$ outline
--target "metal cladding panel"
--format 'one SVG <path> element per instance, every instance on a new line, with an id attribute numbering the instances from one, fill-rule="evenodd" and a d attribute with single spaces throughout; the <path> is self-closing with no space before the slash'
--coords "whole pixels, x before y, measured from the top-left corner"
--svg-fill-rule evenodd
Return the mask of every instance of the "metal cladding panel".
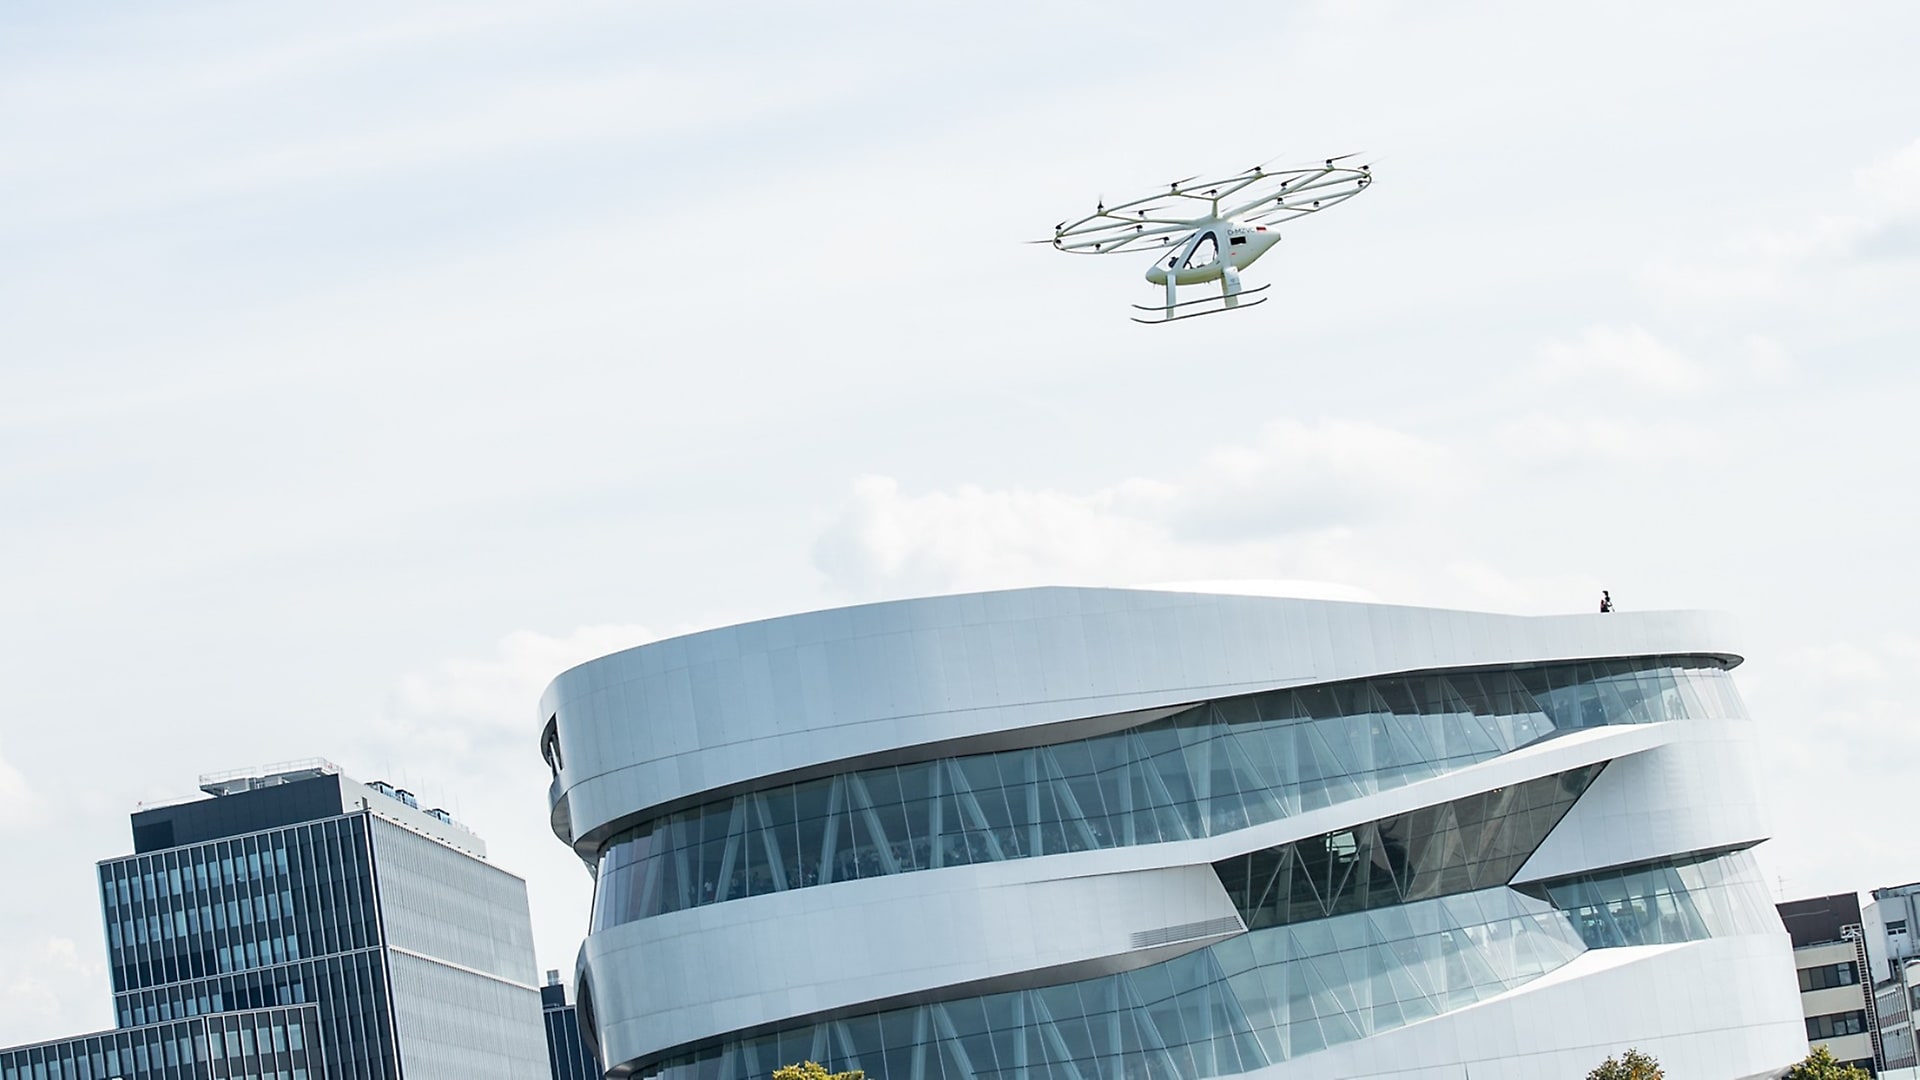
<path id="1" fill-rule="evenodd" d="M 536 966 L 525 882 L 510 873 L 387 821 L 374 817 L 371 822 L 380 905 L 388 945 L 436 958 L 529 987 L 534 986 Z"/>
<path id="2" fill-rule="evenodd" d="M 374 856 L 387 948 L 396 1040 L 404 1080 L 531 1080 L 547 1076 L 545 1040 L 524 882 L 497 867 L 376 817 L 371 820 Z"/>
<path id="3" fill-rule="evenodd" d="M 401 1074 L 407 1080 L 547 1080 L 550 1074 L 539 995 L 535 989 L 507 983 L 408 954 L 389 951 Z"/>
<path id="4" fill-rule="evenodd" d="M 689 635 L 615 653 L 560 674 L 542 696 L 540 720 L 556 714 L 564 767 L 552 794 L 568 808 L 565 839 L 589 851 L 606 826 L 676 799 L 774 774 L 946 740 L 986 735 L 1039 724 L 1191 702 L 1253 690 L 1405 671 L 1573 658 L 1728 652 L 1717 618 L 1692 612 L 1526 617 L 1307 600 L 1120 589 L 1042 588 L 901 601 L 798 615 Z"/>
<path id="5" fill-rule="evenodd" d="M 604 1055 L 609 1062 L 627 1061 L 687 1041 L 689 1033 L 718 1034 L 811 1013 L 1076 965 L 1115 971 L 1142 966 L 1242 930 L 1242 925 L 1212 866 L 1204 863 L 1122 873 L 1007 882 L 1000 867 L 965 867 L 771 895 L 717 908 L 694 909 L 590 935 L 585 952 L 587 968 L 613 977 L 594 980 Z M 676 973 L 672 978 L 634 978 L 643 971 Z"/>
<path id="6" fill-rule="evenodd" d="M 1759 773 L 1749 720 L 1734 720 L 1665 725 L 1671 741 L 1657 752 L 1616 759 L 1516 876 L 1522 882 L 1574 873 L 1588 868 L 1624 865 L 1672 852 L 1699 851 L 1755 844 L 1766 839 L 1769 831 L 1759 786 Z"/>

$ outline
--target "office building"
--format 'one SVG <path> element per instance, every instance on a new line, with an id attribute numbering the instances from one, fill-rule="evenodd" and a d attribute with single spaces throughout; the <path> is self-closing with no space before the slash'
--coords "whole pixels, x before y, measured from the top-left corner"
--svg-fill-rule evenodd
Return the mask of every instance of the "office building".
<path id="1" fill-rule="evenodd" d="M 1884 944 L 1887 970 L 1876 972 L 1876 978 L 1903 977 L 1903 970 L 1908 963 L 1920 960 L 1920 944 L 1916 944 L 1916 934 L 1920 934 L 1920 882 L 1872 890 L 1872 900 L 1863 911 L 1864 922 L 1871 933 L 1877 927 L 1880 939 Z"/>
<path id="2" fill-rule="evenodd" d="M 1863 932 L 1862 912 L 1855 893 L 1844 893 L 1787 902 L 1777 907 L 1791 939 L 1807 1039 L 1811 1047 L 1826 1047 L 1838 1062 L 1853 1064 L 1876 1075 L 1886 1067 L 1880 1051 L 1872 973 L 1876 967 L 1870 937 Z"/>
<path id="3" fill-rule="evenodd" d="M 319 1010 L 310 1005 L 235 1011 L 122 1028 L 0 1050 L 0 1080 L 321 1080 L 326 1074 L 318 1053 Z"/>
<path id="4" fill-rule="evenodd" d="M 548 970 L 546 983 L 541 990 L 551 1080 L 598 1080 L 601 1072 L 591 1050 L 582 1038 L 577 1008 L 568 1003 L 566 988 L 558 970 Z"/>
<path id="5" fill-rule="evenodd" d="M 582 1031 L 612 1075 L 691 1080 L 761 1080 L 780 1064 L 810 1059 L 880 1080 L 1318 1078 L 1526 1080 L 1583 1074 L 1609 1053 L 1637 1045 L 1679 1076 L 1772 1076 L 1807 1052 L 1791 949 L 1750 852 L 1765 838 L 1749 723 L 1729 673 L 1741 660 L 1717 619 L 1687 612 L 1519 617 L 1210 592 L 1043 588 L 893 602 L 765 620 L 643 645 L 561 672 L 540 705 L 555 831 L 598 875 L 576 988 Z"/>
<path id="6" fill-rule="evenodd" d="M 538 1077 L 545 1070 L 525 883 L 485 861 L 484 843 L 442 810 L 421 808 L 413 794 L 379 782 L 363 786 L 321 761 L 201 778 L 206 797 L 142 810 L 132 816 L 134 855 L 102 861 L 98 870 L 118 1031 L 59 1042 L 63 1068 L 29 1080 L 105 1080 L 112 1076 L 223 1077 L 232 1066 L 230 1047 L 272 1048 L 269 1074 L 289 1080 L 298 1068 L 316 1080 L 435 1080 Z"/>

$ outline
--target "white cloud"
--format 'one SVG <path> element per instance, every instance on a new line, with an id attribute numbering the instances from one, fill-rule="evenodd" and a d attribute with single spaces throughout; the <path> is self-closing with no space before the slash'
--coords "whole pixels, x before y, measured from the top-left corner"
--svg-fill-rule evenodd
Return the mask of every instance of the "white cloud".
<path id="1" fill-rule="evenodd" d="M 4 758 L 0 756 L 0 830 L 28 824 L 38 818 L 41 805 L 23 773 Z"/>
<path id="2" fill-rule="evenodd" d="M 1904 273 L 1895 281 L 1884 280 L 1888 261 L 1920 256 L 1920 139 L 1855 170 L 1847 189 L 1814 190 L 1775 218 L 1728 235 L 1716 251 L 1671 253 L 1651 258 L 1642 272 L 1643 282 L 1656 294 L 1679 305 L 1743 305 L 1765 303 L 1813 308 L 1830 305 L 1885 288 L 1899 288 L 1907 279 Z"/>
<path id="3" fill-rule="evenodd" d="M 1876 203 L 1881 214 L 1886 217 L 1901 217 L 1920 215 L 1920 138 L 1904 147 L 1856 171 L 1854 180 L 1857 188 Z"/>
<path id="4" fill-rule="evenodd" d="M 1641 464 L 1675 460 L 1698 461 L 1719 457 L 1723 449 L 1709 429 L 1676 421 L 1652 421 L 1596 415 L 1564 415 L 1538 414 L 1503 424 L 1493 432 L 1492 442 L 1509 462 L 1530 468 L 1593 464 Z"/>
<path id="5" fill-rule="evenodd" d="M 1277 564 L 1298 572 L 1311 552 L 1332 545 L 1354 525 L 1406 513 L 1468 485 L 1468 477 L 1446 449 L 1401 431 L 1343 420 L 1311 425 L 1289 420 L 1266 425 L 1249 443 L 1217 447 L 1171 481 L 1133 477 L 1085 494 L 1016 488 L 995 490 L 973 485 L 908 495 L 892 477 L 871 476 L 858 480 L 815 544 L 815 565 L 838 587 L 858 593 L 930 592 L 1049 583 L 1129 584 L 1143 581 L 1251 576 L 1270 580 Z"/>
<path id="6" fill-rule="evenodd" d="M 1695 361 L 1637 325 L 1619 326 L 1596 325 L 1583 329 L 1570 340 L 1549 342 L 1541 350 L 1538 373 L 1552 381 L 1586 380 L 1623 384 L 1629 387 L 1664 394 L 1689 394 L 1703 389 L 1709 382 L 1706 371 Z"/>
<path id="7" fill-rule="evenodd" d="M 1310 425 L 1293 419 L 1268 423 L 1251 443 L 1221 447 L 1209 453 L 1198 469 L 1178 485 L 1158 488 L 1171 527 L 1182 535 L 1229 539 L 1269 536 L 1307 529 L 1342 526 L 1380 518 L 1470 486 L 1470 476 L 1459 469 L 1450 450 L 1415 436 L 1375 424 L 1336 420 Z"/>
<path id="8" fill-rule="evenodd" d="M 403 677 L 395 693 L 390 716 L 413 738 L 433 743 L 441 749 L 462 752 L 472 749 L 477 736 L 502 734 L 525 741 L 530 748 L 539 728 L 534 710 L 544 685 L 565 669 L 605 654 L 655 640 L 656 634 L 636 625 L 584 626 L 561 638 L 521 629 L 499 640 L 491 657 L 448 659 L 432 670 Z"/>
<path id="9" fill-rule="evenodd" d="M 872 476 L 860 479 L 815 545 L 814 563 L 839 587 L 860 593 L 880 589 L 931 592 L 1064 581 L 1089 582 L 1131 570 L 1147 574 L 1168 542 L 1163 526 L 1116 510 L 1113 491 L 1077 496 L 1042 490 L 988 490 L 972 484 L 920 495 L 905 495 L 893 478 Z M 1143 498 L 1139 484 L 1133 486 L 1130 497 Z"/>
<path id="10" fill-rule="evenodd" d="M 1804 648 L 1791 658 L 1791 662 L 1806 678 L 1823 683 L 1855 683 L 1878 682 L 1888 677 L 1885 648 L 1865 647 L 1846 642 L 1838 642 Z"/>
<path id="11" fill-rule="evenodd" d="M 1775 384 L 1787 382 L 1792 378 L 1795 365 L 1793 356 L 1781 343 L 1761 334 L 1749 334 L 1742 343 L 1739 354 L 1748 375 L 1759 382 Z"/>
<path id="12" fill-rule="evenodd" d="M 104 1000 L 110 992 L 102 961 L 83 958 L 75 941 L 63 936 L 35 938 L 30 945 L 0 955 L 0 1046 L 14 1041 L 56 1037 L 63 1034 L 56 1026 L 66 1017 L 71 1000 L 90 993 Z"/>

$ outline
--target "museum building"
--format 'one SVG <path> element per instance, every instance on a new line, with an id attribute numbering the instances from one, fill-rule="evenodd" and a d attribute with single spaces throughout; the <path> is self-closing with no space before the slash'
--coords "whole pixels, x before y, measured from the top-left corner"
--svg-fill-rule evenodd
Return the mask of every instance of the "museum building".
<path id="1" fill-rule="evenodd" d="M 1791 948 L 1751 854 L 1766 835 L 1748 721 L 1729 672 L 1741 662 L 1717 617 L 1688 612 L 1523 617 L 1218 592 L 1059 587 L 927 598 L 794 615 L 678 637 L 606 656 L 559 674 L 540 703 L 554 830 L 594 871 L 597 889 L 575 984 L 582 1032 L 612 1076 L 761 1080 L 779 1065 L 808 1059 L 882 1080 L 1203 1080 L 1219 1077 L 1525 1080 L 1579 1074 L 1630 1045 L 1657 1055 L 1672 1076 L 1770 1076 L 1807 1052 Z"/>

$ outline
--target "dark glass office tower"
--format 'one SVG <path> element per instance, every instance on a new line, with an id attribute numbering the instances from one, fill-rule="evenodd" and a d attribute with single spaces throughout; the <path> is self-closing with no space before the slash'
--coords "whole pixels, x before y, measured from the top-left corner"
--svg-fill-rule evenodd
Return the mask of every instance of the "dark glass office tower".
<path id="1" fill-rule="evenodd" d="M 312 1005 L 222 1013 L 132 1027 L 0 1050 L 0 1080 L 317 1080 L 326 1076 L 319 1061 L 317 1009 Z"/>
<path id="2" fill-rule="evenodd" d="M 134 814 L 135 854 L 99 864 L 117 1021 L 126 1028 L 241 1010 L 312 1005 L 326 1080 L 468 1080 L 536 1076 L 546 1058 L 524 882 L 486 862 L 482 842 L 440 810 L 422 809 L 414 795 L 381 783 L 360 785 L 323 762 L 203 779 L 209 797 Z"/>
<path id="3" fill-rule="evenodd" d="M 602 1074 L 595 1056 L 582 1037 L 577 1008 L 567 1003 L 565 986 L 561 983 L 558 970 L 549 970 L 546 984 L 541 989 L 551 1080 L 598 1080 Z"/>

